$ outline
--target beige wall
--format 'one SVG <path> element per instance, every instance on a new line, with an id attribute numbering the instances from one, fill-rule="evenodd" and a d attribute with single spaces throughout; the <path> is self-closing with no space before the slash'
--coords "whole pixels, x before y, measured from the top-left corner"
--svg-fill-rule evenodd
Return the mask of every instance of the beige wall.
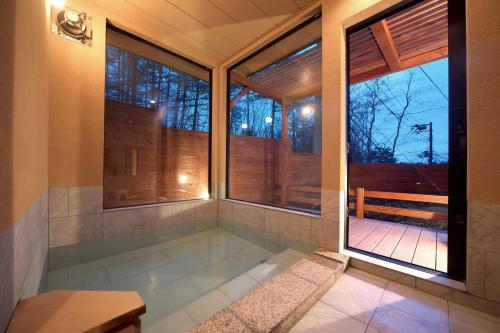
<path id="1" fill-rule="evenodd" d="M 50 39 L 50 120 L 49 187 L 102 186 L 103 180 L 104 106 L 106 19 L 110 19 L 115 24 L 156 43 L 209 66 L 211 65 L 201 54 L 192 52 L 188 44 L 175 44 L 176 39 L 160 33 L 162 26 L 143 13 L 135 12 L 117 0 L 101 2 L 107 8 L 101 8 L 91 1 L 71 0 L 66 2 L 67 7 L 80 11 L 86 11 L 92 18 L 93 38 L 91 48 L 53 35 Z"/>
<path id="2" fill-rule="evenodd" d="M 69 2 L 68 6 L 77 10 L 85 10 L 92 16 L 93 36 L 92 46 L 88 47 L 56 36 L 51 35 L 50 42 L 50 99 L 49 186 L 53 187 L 74 186 L 95 186 L 102 185 L 103 165 L 103 149 L 104 99 L 105 29 L 106 19 L 100 11 L 92 7 L 81 8 L 77 3 Z"/>
<path id="3" fill-rule="evenodd" d="M 500 92 L 500 25 L 497 20 L 500 12 L 500 2 L 496 0 L 483 0 L 479 1 L 469 0 L 467 4 L 467 54 L 468 68 L 467 72 L 468 80 L 467 86 L 468 92 L 468 199 L 474 201 L 500 203 L 500 114 L 499 110 Z"/>
<path id="4" fill-rule="evenodd" d="M 467 290 L 476 296 L 500 303 L 500 188 L 500 115 L 498 105 L 500 98 L 500 67 L 498 63 L 500 56 L 500 26 L 497 21 L 500 10 L 500 2 L 495 0 L 485 0 L 479 1 L 467 0 L 467 52 L 468 144 L 468 212 L 467 239 Z"/>
<path id="5" fill-rule="evenodd" d="M 500 26 L 497 21 L 500 2 L 495 0 L 474 1 L 467 0 L 468 111 L 468 192 L 469 208 L 467 246 L 467 293 L 456 294 L 454 300 L 490 312 L 499 313 L 500 291 L 498 284 L 500 277 L 500 189 L 500 115 L 497 104 L 500 99 L 500 67 L 497 62 L 500 57 Z M 343 242 L 344 201 L 346 181 L 345 138 L 346 79 L 345 68 L 345 29 L 399 2 L 399 0 L 339 0 L 322 2 L 323 20 L 323 148 L 322 163 L 322 219 L 313 219 L 311 223 L 313 234 L 328 235 L 315 239 L 314 244 L 326 244 L 333 249 L 341 249 Z M 295 20 L 291 19 L 245 50 L 219 66 L 220 81 L 219 91 L 219 152 L 220 158 L 218 172 L 222 197 L 225 178 L 225 93 L 225 82 L 226 68 L 272 39 L 279 33 L 292 27 Z M 436 286 L 427 289 L 439 290 Z"/>
<path id="6" fill-rule="evenodd" d="M 468 0 L 467 7 L 468 117 L 468 199 L 467 272 L 466 285 L 467 293 L 458 294 L 453 292 L 454 300 L 493 313 L 499 313 L 500 291 L 498 284 L 500 277 L 500 204 L 500 191 L 498 187 L 500 183 L 500 115 L 497 104 L 500 96 L 500 68 L 497 63 L 500 56 L 500 27 L 497 21 L 497 14 L 500 9 L 500 2 L 493 0 L 476 1 Z M 323 191 L 333 191 L 333 199 L 322 208 L 323 212 L 333 210 L 333 221 L 338 220 L 338 245 L 342 244 L 343 224 L 344 217 L 341 203 L 346 184 L 345 139 L 345 34 L 344 29 L 398 2 L 390 0 L 345 1 L 323 1 L 323 90 L 324 125 L 323 147 L 332 147 L 329 154 L 323 153 Z"/>
<path id="7" fill-rule="evenodd" d="M 14 223 L 47 189 L 48 122 L 47 45 L 48 22 L 45 1 L 37 1 L 1 1 L 0 14 L 1 31 L 0 36 L 0 47 L 2 54 L 0 65 L 1 78 L 0 83 L 0 204 L 0 232 L 4 231 L 9 225 Z"/>
<path id="8" fill-rule="evenodd" d="M 47 255 L 48 241 L 47 193 L 48 171 L 48 41 L 48 13 L 45 0 L 5 0 L 0 2 L 0 49 L 2 53 L 0 64 L 0 261 L 0 332 L 4 331 L 15 306 L 19 299 L 36 295 L 41 282 Z"/>
<path id="9" fill-rule="evenodd" d="M 94 37 L 93 46 L 89 48 L 57 38 L 51 37 L 51 92 L 49 182 L 50 186 L 102 186 L 104 83 L 104 42 L 105 20 L 104 11 L 83 1 L 70 1 L 69 5 L 75 9 L 86 10 L 93 16 Z M 497 106 L 499 94 L 500 76 L 498 62 L 500 29 L 495 15 L 498 11 L 499 2 L 495 0 L 472 1 L 468 0 L 468 124 L 469 128 L 468 197 L 472 203 L 500 203 L 500 174 L 498 166 L 500 162 L 500 136 Z M 322 169 L 322 220 L 312 221 L 312 228 L 318 226 L 318 234 L 323 234 L 320 229 L 332 231 L 329 246 L 338 249 L 342 243 L 343 227 L 343 201 L 346 182 L 345 155 L 345 28 L 399 2 L 399 0 L 338 0 L 334 1 L 323 1 L 323 105 L 324 115 Z M 225 148 L 226 96 L 225 77 L 227 68 L 250 52 L 262 46 L 297 22 L 297 18 L 291 18 L 227 61 L 219 65 L 214 73 L 214 79 L 220 78 L 219 83 L 214 90 L 213 119 L 214 127 L 213 150 L 213 184 L 219 184 L 220 196 L 224 195 L 225 173 Z M 469 266 L 468 271 L 489 271 L 486 262 L 494 262 L 492 254 L 500 253 L 498 246 L 480 247 L 481 238 L 469 237 L 468 246 L 475 249 L 468 252 L 478 256 L 479 266 Z M 483 231 L 498 238 L 498 218 L 494 217 Z M 141 30 L 135 21 L 123 21 L 125 26 L 146 36 L 155 36 L 145 28 Z M 487 295 L 487 279 L 484 275 L 472 277 L 480 282 L 478 295 Z M 469 226 L 479 225 L 484 215 L 469 218 Z M 497 266 L 490 266 L 493 273 L 498 274 Z M 311 10 L 312 6 L 303 10 Z"/>

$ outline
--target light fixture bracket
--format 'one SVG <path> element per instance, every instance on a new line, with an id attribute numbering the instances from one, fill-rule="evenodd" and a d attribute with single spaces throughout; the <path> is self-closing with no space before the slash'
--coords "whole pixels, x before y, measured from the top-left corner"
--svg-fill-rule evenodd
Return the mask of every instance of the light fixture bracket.
<path id="1" fill-rule="evenodd" d="M 84 12 L 80 12 L 69 8 L 60 9 L 52 6 L 51 13 L 51 23 L 52 21 L 51 30 L 54 35 L 73 41 L 78 42 L 84 45 L 91 46 L 92 36 L 93 38 L 92 25 L 91 25 L 93 19 Z"/>

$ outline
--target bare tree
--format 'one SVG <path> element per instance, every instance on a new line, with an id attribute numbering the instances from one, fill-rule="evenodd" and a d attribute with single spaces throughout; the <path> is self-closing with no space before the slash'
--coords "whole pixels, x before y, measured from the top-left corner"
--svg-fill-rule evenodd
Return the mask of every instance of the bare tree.
<path id="1" fill-rule="evenodd" d="M 381 101 L 388 111 L 396 120 L 396 127 L 392 145 L 392 152 L 394 156 L 397 147 L 397 143 L 400 136 L 401 128 L 403 122 L 408 113 L 409 108 L 414 99 L 415 95 L 412 89 L 412 85 L 414 82 L 414 71 L 408 71 L 408 76 L 407 80 L 405 84 L 404 95 L 404 101 L 400 109 L 390 108 L 382 99 Z"/>

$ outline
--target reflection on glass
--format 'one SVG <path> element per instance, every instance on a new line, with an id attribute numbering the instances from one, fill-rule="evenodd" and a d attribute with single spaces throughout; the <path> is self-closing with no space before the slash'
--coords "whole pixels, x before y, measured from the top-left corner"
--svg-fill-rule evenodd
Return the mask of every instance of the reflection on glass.
<path id="1" fill-rule="evenodd" d="M 228 198 L 318 213 L 320 209 L 321 169 L 321 118 L 322 113 L 321 94 L 321 19 L 317 18 L 280 41 L 233 68 L 229 71 L 230 85 L 229 93 L 228 180 Z"/>
<path id="2" fill-rule="evenodd" d="M 449 124 L 447 36 L 448 29 L 446 0 L 433 1 L 423 1 L 402 11 L 349 34 L 349 62 L 350 76 L 348 122 L 349 158 L 349 226 L 348 245 L 354 248 L 404 261 L 435 270 L 447 271 L 448 189 L 448 150 Z M 425 19 L 430 15 L 437 20 Z"/>
<path id="3" fill-rule="evenodd" d="M 109 208 L 202 198 L 206 198 L 208 194 L 210 84 L 208 71 L 171 54 L 108 29 L 106 55 L 105 126 L 104 191 L 104 207 Z"/>

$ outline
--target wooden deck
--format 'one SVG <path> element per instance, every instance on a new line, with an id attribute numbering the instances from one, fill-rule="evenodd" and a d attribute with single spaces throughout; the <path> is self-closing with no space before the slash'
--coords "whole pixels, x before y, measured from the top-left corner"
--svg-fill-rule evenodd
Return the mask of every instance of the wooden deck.
<path id="1" fill-rule="evenodd" d="M 384 256 L 421 266 L 434 270 L 442 272 L 447 272 L 447 250 L 448 238 L 447 231 L 443 231 L 370 219 L 358 219 L 350 215 L 349 220 L 349 246 L 358 249 Z"/>

